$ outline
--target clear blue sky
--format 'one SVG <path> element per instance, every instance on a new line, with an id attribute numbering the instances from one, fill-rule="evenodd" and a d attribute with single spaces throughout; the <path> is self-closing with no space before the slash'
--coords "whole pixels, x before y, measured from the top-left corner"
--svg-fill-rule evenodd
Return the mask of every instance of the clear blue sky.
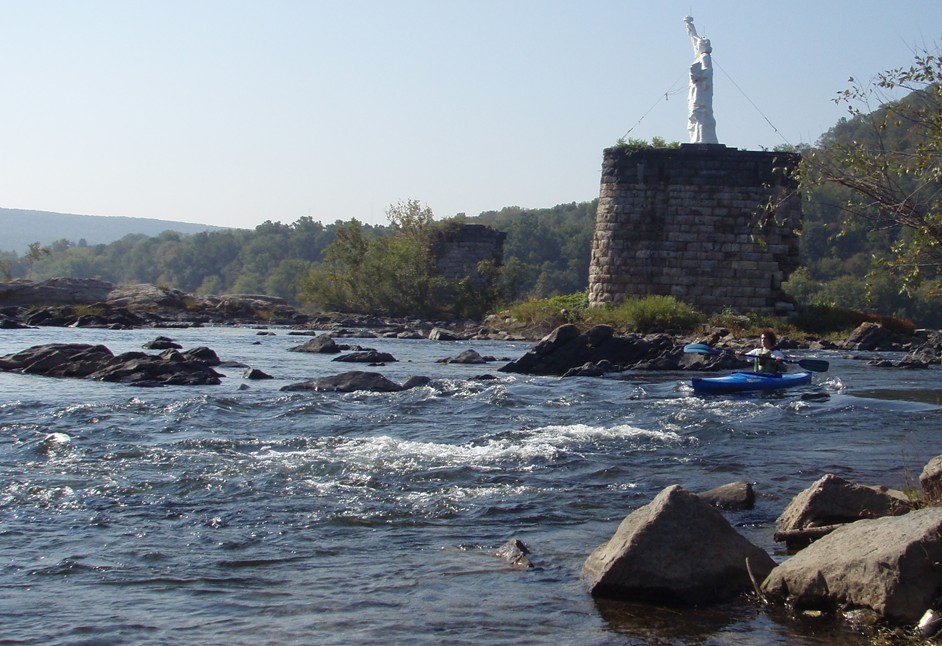
<path id="1" fill-rule="evenodd" d="M 95 215 L 122 215 L 251 228 L 266 220 L 289 223 L 304 215 L 326 223 L 353 218 L 382 225 L 389 203 L 416 198 L 441 217 L 517 206 L 535 208 L 594 199 L 598 194 L 602 150 L 624 136 L 686 141 L 686 72 L 694 57 L 682 18 L 692 14 L 700 35 L 712 39 L 716 66 L 714 106 L 720 143 L 745 150 L 814 141 L 846 112 L 831 101 L 853 75 L 865 79 L 880 71 L 909 64 L 917 47 L 937 48 L 942 28 L 942 1 L 793 0 L 789 2 L 634 0 L 154 0 L 0 0 L 0 207 Z"/>

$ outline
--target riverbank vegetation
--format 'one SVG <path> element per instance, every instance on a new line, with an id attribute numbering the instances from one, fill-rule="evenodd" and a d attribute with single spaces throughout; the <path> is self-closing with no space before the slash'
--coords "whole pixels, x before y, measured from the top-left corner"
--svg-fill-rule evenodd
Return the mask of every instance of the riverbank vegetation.
<path id="1" fill-rule="evenodd" d="M 601 324 L 610 325 L 622 333 L 643 333 L 667 331 L 682 335 L 713 327 L 726 329 L 734 336 L 742 338 L 758 336 L 763 329 L 773 329 L 781 337 L 789 336 L 793 338 L 810 334 L 827 338 L 842 339 L 863 322 L 874 322 L 902 334 L 911 334 L 916 330 L 912 321 L 904 318 L 867 313 L 826 304 L 815 304 L 799 308 L 792 317 L 786 318 L 755 313 L 738 313 L 728 309 L 711 315 L 705 314 L 670 296 L 652 296 L 627 300 L 617 305 L 589 309 L 586 291 L 572 294 L 540 299 L 527 299 L 509 307 L 496 316 L 525 328 L 549 331 L 560 325 L 571 323 L 587 327 Z"/>
<path id="2" fill-rule="evenodd" d="M 0 269 L 7 278 L 98 277 L 117 283 L 152 283 L 198 294 L 243 293 L 277 296 L 311 309 L 478 318 L 490 312 L 509 309 L 523 320 L 583 317 L 608 318 L 620 327 L 641 330 L 663 325 L 682 327 L 695 317 L 679 302 L 645 300 L 589 313 L 579 303 L 587 285 L 597 200 L 532 210 L 514 206 L 472 217 L 461 214 L 436 220 L 430 208 L 412 199 L 390 207 L 388 226 L 374 226 L 353 220 L 324 224 L 305 216 L 290 224 L 268 221 L 251 230 L 223 230 L 187 236 L 169 231 L 155 237 L 128 236 L 107 246 L 60 240 L 44 248 L 33 244 L 23 255 L 0 253 Z M 909 320 L 921 327 L 942 327 L 942 307 L 937 296 L 942 283 L 942 170 L 942 63 L 937 55 L 920 54 L 911 68 L 887 71 L 870 83 L 855 83 L 838 98 L 849 106 L 849 114 L 812 145 L 803 145 L 802 191 L 805 198 L 800 267 L 783 286 L 800 306 L 796 321 L 807 329 L 828 330 L 868 313 L 894 320 Z M 436 229 L 462 223 L 486 224 L 505 233 L 503 265 L 478 268 L 485 282 L 447 285 L 436 275 L 430 251 Z M 647 143 L 632 139 L 617 145 L 639 146 Z M 656 138 L 652 145 L 672 145 Z"/>

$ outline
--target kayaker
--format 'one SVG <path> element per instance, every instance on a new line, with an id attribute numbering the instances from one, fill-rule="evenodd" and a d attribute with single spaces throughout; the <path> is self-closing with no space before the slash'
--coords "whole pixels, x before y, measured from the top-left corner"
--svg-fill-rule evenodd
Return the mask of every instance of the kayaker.
<path id="1" fill-rule="evenodd" d="M 741 351 L 736 352 L 737 356 L 754 357 L 754 368 L 755 372 L 776 373 L 785 372 L 786 368 L 785 362 L 786 358 L 784 354 L 777 348 L 777 338 L 775 334 L 772 330 L 767 329 L 762 332 L 760 337 L 761 347 L 753 349 L 745 353 Z"/>

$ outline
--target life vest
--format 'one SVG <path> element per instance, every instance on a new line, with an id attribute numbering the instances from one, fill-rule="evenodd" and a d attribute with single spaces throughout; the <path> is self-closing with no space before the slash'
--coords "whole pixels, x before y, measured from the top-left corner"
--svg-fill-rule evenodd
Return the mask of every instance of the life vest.
<path id="1" fill-rule="evenodd" d="M 757 372 L 763 372 L 776 373 L 781 371 L 781 365 L 772 355 L 773 350 L 763 348 L 756 351 L 754 363 L 754 370 Z"/>

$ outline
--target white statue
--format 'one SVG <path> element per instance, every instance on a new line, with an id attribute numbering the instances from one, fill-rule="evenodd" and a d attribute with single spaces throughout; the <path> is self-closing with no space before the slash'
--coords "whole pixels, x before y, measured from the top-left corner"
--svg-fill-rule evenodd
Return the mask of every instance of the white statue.
<path id="1" fill-rule="evenodd" d="M 690 67 L 690 79 L 688 99 L 688 107 L 689 113 L 688 124 L 690 143 L 717 144 L 716 124 L 713 112 L 713 70 L 711 56 L 712 48 L 709 39 L 699 37 L 693 24 L 693 18 L 689 16 L 683 18 L 691 39 L 696 59 Z"/>

